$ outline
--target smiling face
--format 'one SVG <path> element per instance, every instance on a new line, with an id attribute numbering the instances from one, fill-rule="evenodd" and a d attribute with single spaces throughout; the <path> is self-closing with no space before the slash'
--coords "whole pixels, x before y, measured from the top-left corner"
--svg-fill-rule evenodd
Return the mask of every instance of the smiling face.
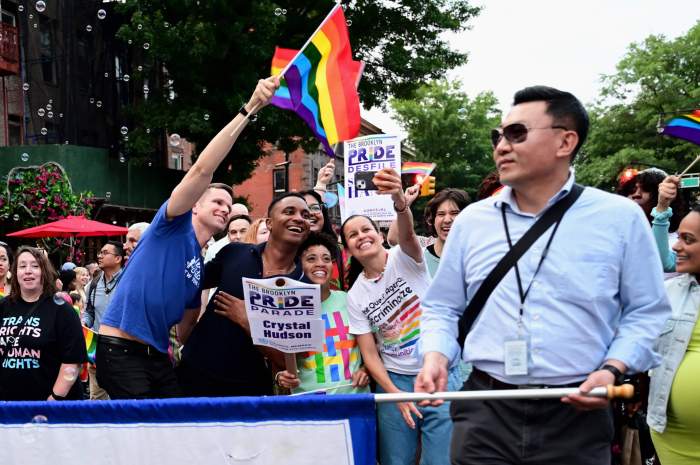
<path id="1" fill-rule="evenodd" d="M 313 283 L 318 284 L 322 286 L 328 283 L 331 276 L 333 266 L 331 253 L 324 245 L 312 245 L 305 250 L 301 256 L 301 261 L 304 273 Z"/>
<path id="2" fill-rule="evenodd" d="M 459 208 L 455 202 L 448 199 L 440 204 L 435 214 L 434 227 L 439 239 L 445 242 L 455 218 L 460 212 Z"/>
<path id="3" fill-rule="evenodd" d="M 225 229 L 229 219 L 232 206 L 232 197 L 226 190 L 217 188 L 209 188 L 200 198 L 192 210 L 193 220 L 198 222 L 213 234 L 219 233 Z"/>
<path id="4" fill-rule="evenodd" d="M 80 268 L 76 273 L 76 278 L 81 284 L 84 288 L 86 286 L 90 279 L 90 278 L 89 274 L 87 270 L 83 268 Z"/>
<path id="5" fill-rule="evenodd" d="M 383 249 L 383 237 L 380 232 L 376 230 L 373 224 L 369 218 L 362 216 L 357 216 L 346 221 L 343 227 L 342 231 L 348 250 L 352 256 L 361 261 L 364 259 L 373 257 L 376 253 L 380 253 Z"/>
<path id="6" fill-rule="evenodd" d="M 274 206 L 267 221 L 267 226 L 270 232 L 269 241 L 273 240 L 292 245 L 299 245 L 305 240 L 309 233 L 310 227 L 310 214 L 308 206 L 303 198 L 294 196 L 289 196 L 278 201 Z"/>
<path id="7" fill-rule="evenodd" d="M 320 232 L 323 228 L 324 224 L 324 220 L 322 210 L 322 206 L 314 196 L 310 195 L 305 195 L 304 197 L 306 201 L 309 208 L 310 214 L 310 219 L 309 217 L 311 232 Z"/>
<path id="8" fill-rule="evenodd" d="M 24 296 L 40 294 L 42 290 L 43 285 L 41 268 L 37 259 L 30 252 L 22 252 L 17 259 L 17 278 L 21 294 Z"/>
<path id="9" fill-rule="evenodd" d="M 687 273 L 698 275 L 700 274 L 700 213 L 693 211 L 685 216 L 681 222 L 677 231 L 679 238 L 672 247 L 676 254 L 676 272 Z"/>

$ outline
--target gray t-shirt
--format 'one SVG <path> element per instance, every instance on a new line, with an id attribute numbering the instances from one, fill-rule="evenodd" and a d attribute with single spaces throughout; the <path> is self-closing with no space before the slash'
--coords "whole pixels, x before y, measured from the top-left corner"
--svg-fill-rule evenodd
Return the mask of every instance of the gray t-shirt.
<path id="1" fill-rule="evenodd" d="M 87 289 L 87 297 L 86 310 L 83 314 L 82 319 L 82 323 L 87 327 L 92 329 L 96 332 L 98 332 L 104 314 L 111 300 L 123 272 L 123 267 L 109 279 L 106 279 L 104 272 L 99 275 L 89 285 Z M 91 302 L 94 309 L 91 308 Z"/>

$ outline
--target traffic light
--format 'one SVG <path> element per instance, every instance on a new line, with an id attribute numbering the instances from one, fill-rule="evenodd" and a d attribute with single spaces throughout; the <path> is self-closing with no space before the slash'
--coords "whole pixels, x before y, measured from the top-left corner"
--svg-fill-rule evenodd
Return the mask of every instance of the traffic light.
<path id="1" fill-rule="evenodd" d="M 420 192 L 421 197 L 427 196 L 431 196 L 435 194 L 435 176 L 427 176 L 423 181 L 421 185 Z"/>

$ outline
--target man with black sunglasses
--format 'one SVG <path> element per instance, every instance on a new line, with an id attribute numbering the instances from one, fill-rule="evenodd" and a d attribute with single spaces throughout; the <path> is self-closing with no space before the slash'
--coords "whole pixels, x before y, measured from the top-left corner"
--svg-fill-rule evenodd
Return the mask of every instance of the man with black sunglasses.
<path id="1" fill-rule="evenodd" d="M 457 341 L 457 322 L 487 277 L 506 254 L 545 213 L 571 192 L 578 193 L 571 164 L 586 137 L 589 123 L 585 109 L 574 95 L 541 85 L 516 92 L 512 110 L 492 133 L 493 157 L 504 188 L 499 194 L 468 206 L 455 220 L 445 246 L 440 266 L 424 299 L 420 346 L 423 368 L 416 381 L 415 392 L 445 391 L 448 367 L 461 357 L 475 367 L 463 390 L 488 390 L 576 386 L 584 393 L 597 386 L 619 383 L 626 373 L 643 372 L 657 365 L 660 359 L 652 346 L 670 312 L 652 236 L 642 211 L 630 200 L 587 187 L 566 211 L 554 220 L 510 267 L 479 307 L 472 305 L 468 316 L 476 317 L 465 339 Z M 613 429 L 608 400 L 572 394 L 559 400 L 499 400 L 452 403 L 451 412 L 454 424 L 451 455 L 453 464 L 544 464 L 591 465 L 609 464 Z"/>

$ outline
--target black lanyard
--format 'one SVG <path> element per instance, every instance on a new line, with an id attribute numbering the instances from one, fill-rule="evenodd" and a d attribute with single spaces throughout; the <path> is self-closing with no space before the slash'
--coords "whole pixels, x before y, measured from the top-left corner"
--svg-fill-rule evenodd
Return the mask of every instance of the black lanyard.
<path id="1" fill-rule="evenodd" d="M 537 267 L 527 288 L 524 292 L 517 261 L 514 265 L 520 298 L 519 319 L 522 320 L 524 303 L 537 274 L 541 268 L 542 264 L 546 257 L 551 244 L 561 221 L 561 218 L 555 223 L 553 231 L 549 238 L 543 251 Z M 506 205 L 504 201 L 501 208 L 503 224 L 510 250 L 513 246 L 510 235 L 506 215 Z"/>

